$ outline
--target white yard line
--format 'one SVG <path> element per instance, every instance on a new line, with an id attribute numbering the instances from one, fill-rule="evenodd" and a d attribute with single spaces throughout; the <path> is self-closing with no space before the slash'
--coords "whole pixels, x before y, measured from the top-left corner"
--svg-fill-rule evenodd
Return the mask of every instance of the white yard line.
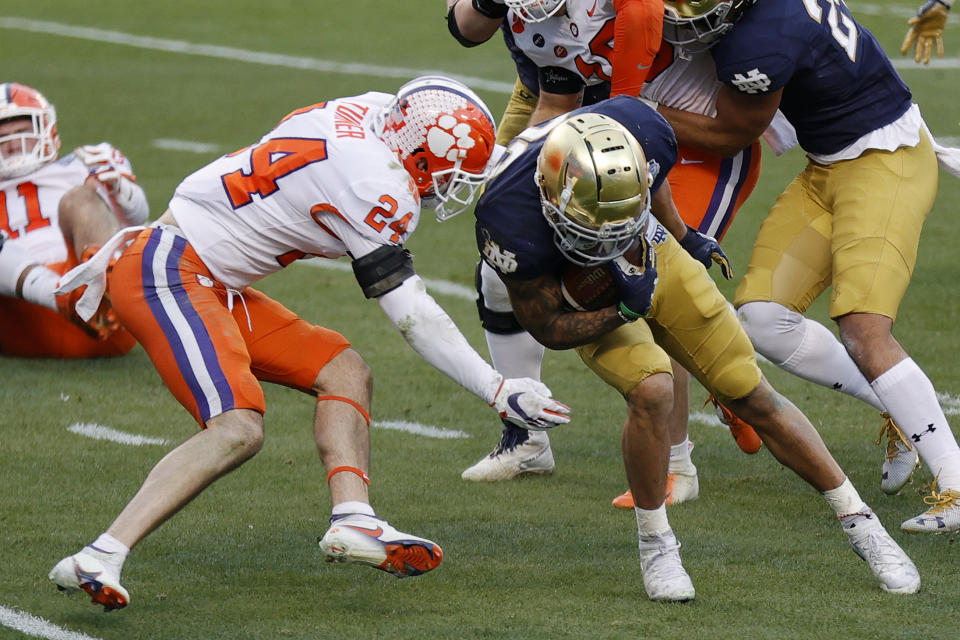
<path id="1" fill-rule="evenodd" d="M 474 288 L 444 280 L 427 278 L 421 276 L 428 289 L 432 292 L 472 301 L 477 300 L 477 294 Z M 320 258 L 297 261 L 296 263 L 316 268 L 352 273 L 352 268 L 349 262 L 341 260 L 335 260 Z"/>
<path id="2" fill-rule="evenodd" d="M 134 446 L 151 445 L 166 445 L 170 443 L 166 439 L 143 436 L 120 431 L 101 425 L 93 423 L 74 423 L 67 427 L 67 430 L 73 433 L 94 439 L 101 440 L 106 440 L 122 444 Z"/>
<path id="3" fill-rule="evenodd" d="M 449 430 L 417 423 L 404 421 L 373 421 L 372 426 L 377 428 L 407 432 L 416 435 L 438 439 L 459 439 L 470 438 L 470 435 L 460 430 Z"/>
<path id="4" fill-rule="evenodd" d="M 15 17 L 0 16 L 0 28 L 47 34 L 166 52 L 207 57 L 326 73 L 407 79 L 426 74 L 440 72 L 436 69 L 419 69 L 338 61 L 288 55 L 223 46 L 193 43 L 185 41 L 135 35 L 123 32 Z M 512 93 L 513 83 L 447 73 L 472 87 L 507 94 Z"/>
<path id="5" fill-rule="evenodd" d="M 44 638 L 50 640 L 98 640 L 97 638 L 65 629 L 36 616 L 0 605 L 0 625 L 10 628 L 32 637 Z"/>
<path id="6" fill-rule="evenodd" d="M 165 150 L 184 151 L 195 153 L 215 153 L 220 149 L 220 145 L 212 143 L 206 143 L 194 141 L 173 139 L 157 139 L 152 142 L 154 147 Z"/>

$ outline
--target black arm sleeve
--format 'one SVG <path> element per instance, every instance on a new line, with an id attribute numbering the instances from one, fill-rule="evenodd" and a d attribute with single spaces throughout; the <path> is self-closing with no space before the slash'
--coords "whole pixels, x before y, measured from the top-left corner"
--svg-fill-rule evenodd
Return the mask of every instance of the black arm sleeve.
<path id="1" fill-rule="evenodd" d="M 455 9 L 456 3 L 450 7 L 447 16 L 447 23 L 448 29 L 452 36 L 463 46 L 469 48 L 482 44 L 482 42 L 475 42 L 470 40 L 463 36 L 459 29 L 455 15 Z"/>
<path id="2" fill-rule="evenodd" d="M 407 279 L 416 274 L 413 265 L 411 253 L 402 247 L 395 245 L 383 245 L 372 252 L 352 262 L 353 273 L 366 298 L 376 298 L 397 288 Z"/>
<path id="3" fill-rule="evenodd" d="M 538 70 L 540 89 L 549 93 L 565 95 L 574 94 L 584 89 L 585 84 L 582 78 L 574 72 L 561 67 L 547 66 L 549 67 L 540 67 Z"/>

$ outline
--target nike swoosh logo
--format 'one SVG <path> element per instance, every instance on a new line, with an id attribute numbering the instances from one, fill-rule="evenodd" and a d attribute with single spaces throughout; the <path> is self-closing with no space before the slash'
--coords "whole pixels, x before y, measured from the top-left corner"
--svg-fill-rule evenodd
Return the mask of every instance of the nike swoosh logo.
<path id="1" fill-rule="evenodd" d="M 681 164 L 685 165 L 690 164 L 699 164 L 705 162 L 702 160 L 689 160 L 685 158 L 681 158 Z"/>
<path id="2" fill-rule="evenodd" d="M 519 416 L 525 420 L 530 420 L 529 416 L 523 411 L 519 404 L 518 400 L 522 393 L 516 393 L 508 396 L 508 404 Z"/>
<path id="3" fill-rule="evenodd" d="M 362 527 L 351 525 L 343 525 L 345 526 L 375 538 L 379 537 L 383 532 L 382 526 L 375 529 L 370 529 Z"/>
<path id="4" fill-rule="evenodd" d="M 593 5 L 590 10 L 586 12 L 588 16 L 588 17 L 592 17 L 594 15 L 597 3 L 597 0 L 595 0 Z"/>

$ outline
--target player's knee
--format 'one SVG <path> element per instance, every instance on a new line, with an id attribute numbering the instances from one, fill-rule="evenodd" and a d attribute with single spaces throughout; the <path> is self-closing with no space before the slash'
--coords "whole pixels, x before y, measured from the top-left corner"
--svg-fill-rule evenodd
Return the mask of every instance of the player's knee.
<path id="1" fill-rule="evenodd" d="M 353 349 L 348 348 L 342 351 L 328 363 L 319 373 L 313 387 L 314 392 L 319 396 L 330 395 L 346 397 L 359 403 L 365 407 L 369 407 L 369 401 L 372 394 L 373 377 L 371 369 L 361 355 Z"/>
<path id="2" fill-rule="evenodd" d="M 673 405 L 673 379 L 671 375 L 664 373 L 656 373 L 647 377 L 632 388 L 625 396 L 630 414 L 633 419 L 661 421 L 671 412 Z"/>
<path id="3" fill-rule="evenodd" d="M 264 440 L 264 428 L 263 417 L 259 412 L 247 409 L 233 409 L 208 420 L 206 426 L 207 430 L 217 435 L 224 457 L 238 463 L 253 457 L 262 447 Z"/>
<path id="4" fill-rule="evenodd" d="M 774 302 L 759 301 L 743 304 L 737 311 L 738 318 L 757 352 L 774 362 L 781 363 L 787 360 L 796 350 L 802 341 L 804 332 L 804 317 L 800 314 Z"/>

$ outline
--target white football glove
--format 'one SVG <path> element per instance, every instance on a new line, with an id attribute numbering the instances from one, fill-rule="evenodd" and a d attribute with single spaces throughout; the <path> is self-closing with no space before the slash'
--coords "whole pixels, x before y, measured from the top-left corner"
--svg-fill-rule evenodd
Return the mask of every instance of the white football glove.
<path id="1" fill-rule="evenodd" d="M 570 421 L 568 407 L 552 399 L 552 393 L 546 385 L 530 378 L 503 378 L 491 404 L 498 412 L 499 416 L 522 428 L 539 431 L 547 430 Z"/>
<path id="2" fill-rule="evenodd" d="M 146 222 L 149 216 L 149 206 L 143 189 L 137 184 L 130 163 L 120 151 L 108 143 L 102 143 L 97 145 L 88 145 L 76 148 L 73 153 L 88 167 L 90 177 L 96 180 L 98 184 L 97 190 L 100 195 L 115 212 L 123 226 L 141 225 Z"/>

